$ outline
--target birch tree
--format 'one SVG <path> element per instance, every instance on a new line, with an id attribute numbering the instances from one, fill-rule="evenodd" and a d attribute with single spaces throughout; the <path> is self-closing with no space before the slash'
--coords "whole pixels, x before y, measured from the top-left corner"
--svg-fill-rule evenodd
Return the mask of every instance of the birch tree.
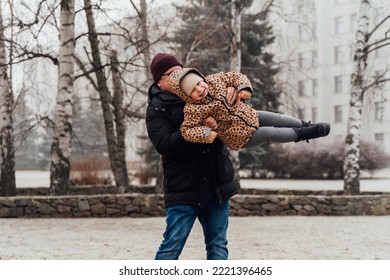
<path id="1" fill-rule="evenodd" d="M 56 94 L 56 84 L 51 83 L 55 80 L 45 77 L 45 83 L 40 83 L 39 78 L 41 74 L 41 62 L 46 58 L 54 63 L 56 70 L 58 65 L 57 51 L 52 48 L 53 44 L 45 44 L 50 40 L 42 40 L 44 33 L 55 34 L 59 27 L 57 27 L 57 21 L 53 15 L 58 7 L 60 6 L 59 1 L 41 0 L 33 3 L 28 3 L 13 1 L 7 1 L 9 6 L 9 19 L 7 28 L 10 30 L 8 41 L 9 71 L 10 89 L 14 97 L 13 106 L 14 145 L 16 148 L 15 154 L 16 162 L 15 167 L 22 166 L 25 168 L 34 168 L 35 164 L 43 163 L 42 168 L 46 168 L 50 160 L 50 152 L 52 140 L 52 133 L 51 129 L 54 127 L 54 123 L 46 112 L 31 111 L 21 119 L 18 113 L 23 107 L 39 106 L 40 102 L 50 99 L 43 95 L 41 86 L 52 89 Z M 28 95 L 29 99 L 35 100 L 26 106 L 24 99 Z M 35 140 L 39 140 L 45 138 L 45 142 L 41 145 L 36 145 Z M 45 110 L 51 113 L 51 106 L 45 106 Z M 38 127 L 45 129 L 49 134 L 43 133 Z M 11 76 L 14 72 L 18 75 Z M 31 143 L 26 144 L 27 141 Z"/>
<path id="2" fill-rule="evenodd" d="M 69 182 L 71 145 L 72 135 L 72 117 L 74 70 L 74 59 L 73 59 L 75 43 L 74 38 L 74 19 L 75 15 L 74 8 L 74 0 L 61 0 L 60 25 L 60 49 L 58 63 L 58 87 L 55 116 L 54 136 L 51 151 L 50 186 L 50 193 L 53 195 L 62 195 L 67 194 Z"/>
<path id="3" fill-rule="evenodd" d="M 2 6 L 0 2 L 0 162 L 1 166 L 0 183 L 0 196 L 10 196 L 15 195 L 16 191 L 15 180 L 15 168 L 14 151 L 13 128 L 13 120 L 12 116 L 13 108 L 13 97 L 10 84 L 8 79 L 7 68 L 7 63 L 5 45 L 4 29 L 2 13 Z"/>
<path id="4" fill-rule="evenodd" d="M 149 30 L 148 21 L 147 4 L 146 0 L 140 0 L 140 7 L 138 8 L 135 4 L 133 0 L 130 0 L 131 4 L 137 13 L 139 20 L 140 28 L 141 32 L 140 37 L 141 37 L 138 44 L 138 50 L 141 54 L 142 61 L 145 68 L 145 76 L 148 82 L 152 80 L 151 74 L 149 68 L 150 63 L 151 59 L 150 52 L 150 47 L 151 45 L 149 37 Z M 147 135 L 146 130 L 145 130 L 143 135 L 139 135 L 138 138 L 141 144 L 140 154 L 141 154 L 143 158 L 142 160 L 148 162 L 148 153 L 154 151 L 153 158 L 155 158 L 154 163 L 155 170 L 156 174 L 156 180 L 155 189 L 156 193 L 163 193 L 163 178 L 162 157 L 155 150 Z M 139 92 L 143 93 L 142 91 Z"/>
<path id="5" fill-rule="evenodd" d="M 369 26 L 371 9 L 370 0 L 361 0 L 360 4 L 358 20 L 358 28 L 356 34 L 356 48 L 354 58 L 355 69 L 352 78 L 352 84 L 350 98 L 350 108 L 348 120 L 347 136 L 345 141 L 344 170 L 344 193 L 350 195 L 355 195 L 360 193 L 360 167 L 359 165 L 360 153 L 362 118 L 362 113 L 364 96 L 369 89 L 381 83 L 388 81 L 384 74 L 378 76 L 372 81 L 368 80 L 367 67 L 367 61 L 370 53 L 386 46 L 390 44 L 389 30 L 387 25 L 390 20 L 390 16 L 386 17 L 380 22 L 370 31 Z M 384 30 L 383 36 L 375 36 L 380 39 L 374 39 L 373 35 Z"/>
<path id="6" fill-rule="evenodd" d="M 231 55 L 230 66 L 230 71 L 241 72 L 241 18 L 242 8 L 238 0 L 232 0 L 231 5 L 231 42 L 230 40 L 231 47 L 230 51 Z M 240 181 L 239 170 L 240 168 L 239 151 L 230 150 L 230 156 L 234 167 L 235 173 L 235 180 L 238 185 Z"/>
<path id="7" fill-rule="evenodd" d="M 252 15 L 246 15 L 246 22 L 243 18 L 243 12 L 254 3 L 250 0 L 244 1 L 232 0 L 231 5 L 231 30 L 229 38 L 230 38 L 230 71 L 242 72 L 242 64 L 246 65 L 246 74 L 250 77 L 251 72 L 248 68 L 254 69 L 258 68 L 267 69 L 266 65 L 271 61 L 271 57 L 262 50 L 263 43 L 257 42 L 258 51 L 250 50 L 249 49 L 246 44 L 253 39 L 251 34 L 255 34 L 255 26 L 251 26 L 252 21 L 264 21 L 270 8 L 273 4 L 274 0 L 265 1 L 262 9 L 258 14 Z M 261 76 L 255 75 L 252 76 L 252 86 L 257 85 L 255 82 L 261 80 L 262 88 L 261 86 L 262 92 L 256 92 L 256 96 L 264 95 L 273 87 L 274 81 L 272 77 L 278 72 L 275 68 L 275 72 L 270 72 L 269 74 L 265 74 L 265 70 Z M 247 151 L 230 151 L 231 158 L 235 169 L 235 179 L 238 184 L 240 179 L 239 172 L 241 164 L 240 159 L 240 155 L 246 154 Z M 264 41 L 270 43 L 273 39 L 269 39 L 269 32 L 264 25 L 262 37 Z M 247 36 L 243 41 L 241 32 L 244 32 L 244 38 L 246 29 L 249 25 L 250 27 L 251 35 Z M 252 60 L 257 61 L 261 61 L 261 67 L 258 65 L 251 67 Z M 262 52 L 264 56 L 268 56 L 268 62 L 260 58 Z M 250 57 L 251 53 L 257 53 L 258 57 L 254 59 Z M 250 154 L 258 153 L 257 149 L 251 149 Z M 276 91 L 272 90 L 274 98 L 279 95 Z M 243 57 L 248 61 L 243 63 Z M 269 86 L 267 90 L 265 90 L 265 85 Z M 243 55 L 243 50 L 247 52 Z M 270 101 L 272 99 L 266 98 Z M 255 108 L 259 108 L 256 105 Z M 254 99 L 250 100 L 253 102 Z"/>
<path id="8" fill-rule="evenodd" d="M 140 0 L 140 7 L 138 8 L 136 4 L 135 4 L 133 0 L 129 0 L 132 6 L 137 13 L 139 19 L 140 25 L 140 35 L 141 37 L 138 43 L 139 53 L 141 53 L 142 60 L 145 67 L 145 76 L 149 79 L 151 79 L 151 74 L 149 70 L 149 65 L 151 60 L 150 53 L 150 44 L 148 28 L 147 15 L 147 5 L 146 0 Z"/>
<path id="9" fill-rule="evenodd" d="M 237 0 L 232 0 L 231 7 L 231 52 L 230 71 L 234 71 L 239 72 L 241 71 L 241 19 L 242 7 L 240 6 L 240 2 Z"/>

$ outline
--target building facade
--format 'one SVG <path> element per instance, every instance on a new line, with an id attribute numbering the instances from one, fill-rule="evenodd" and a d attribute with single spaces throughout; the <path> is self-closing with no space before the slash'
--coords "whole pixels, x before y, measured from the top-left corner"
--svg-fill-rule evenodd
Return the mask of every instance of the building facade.
<path id="1" fill-rule="evenodd" d="M 273 26 L 276 38 L 274 49 L 276 53 L 276 61 L 280 61 L 281 71 L 278 77 L 278 82 L 284 93 L 281 111 L 290 114 L 297 115 L 303 119 L 315 122 L 323 121 L 330 122 L 332 126 L 330 135 L 326 140 L 331 141 L 344 140 L 346 135 L 349 110 L 349 101 L 351 89 L 351 77 L 355 70 L 353 58 L 355 50 L 357 23 L 360 0 L 296 0 L 292 1 L 282 0 L 275 3 L 282 8 L 280 13 L 270 13 L 270 21 Z M 377 142 L 390 155 L 390 82 L 370 88 L 365 94 L 363 109 L 362 140 Z M 372 82 L 378 77 L 390 78 L 390 46 L 384 46 L 371 52 L 367 63 L 366 80 Z M 374 26 L 390 15 L 390 5 L 388 1 L 375 0 L 371 2 L 370 23 L 369 30 L 373 30 Z M 372 37 L 372 41 L 385 37 L 383 29 L 378 29 Z M 390 19 L 383 27 L 390 26 Z"/>

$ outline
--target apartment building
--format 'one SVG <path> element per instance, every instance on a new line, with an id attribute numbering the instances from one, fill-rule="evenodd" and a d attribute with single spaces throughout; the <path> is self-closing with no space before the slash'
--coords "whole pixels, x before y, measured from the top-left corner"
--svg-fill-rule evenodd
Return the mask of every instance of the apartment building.
<path id="1" fill-rule="evenodd" d="M 278 78 L 279 85 L 284 92 L 281 111 L 292 114 L 313 122 L 324 121 L 332 123 L 332 129 L 327 141 L 345 140 L 349 110 L 349 100 L 351 88 L 351 77 L 355 70 L 353 61 L 359 4 L 360 0 L 278 0 L 275 5 L 281 7 L 280 12 L 269 15 L 274 29 L 276 40 L 272 50 L 276 50 L 276 61 L 281 62 L 282 70 Z M 372 88 L 365 93 L 363 113 L 362 138 L 369 141 L 374 141 L 383 147 L 384 151 L 390 154 L 390 82 Z M 390 78 L 390 46 L 385 46 L 370 53 L 367 63 L 366 79 L 372 80 L 380 74 Z M 369 29 L 390 14 L 390 5 L 389 1 L 373 0 L 371 1 L 370 25 Z M 379 34 L 385 34 L 379 30 L 375 38 L 380 38 Z M 388 20 L 387 27 L 390 25 L 390 20 Z"/>

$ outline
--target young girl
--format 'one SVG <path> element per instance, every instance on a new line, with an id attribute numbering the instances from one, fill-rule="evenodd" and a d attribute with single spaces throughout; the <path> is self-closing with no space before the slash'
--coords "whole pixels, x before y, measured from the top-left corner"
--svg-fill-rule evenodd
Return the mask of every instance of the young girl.
<path id="1" fill-rule="evenodd" d="M 187 102 L 184 108 L 184 120 L 181 126 L 181 132 L 186 141 L 201 143 L 212 143 L 217 136 L 232 150 L 238 150 L 242 148 L 249 148 L 273 142 L 281 143 L 294 142 L 322 137 L 328 135 L 330 130 L 330 123 L 311 124 L 290 116 L 264 111 L 257 111 L 243 102 L 229 103 L 226 96 L 227 88 L 232 86 L 238 90 L 238 100 L 251 98 L 252 89 L 250 81 L 245 75 L 235 72 L 221 72 L 204 77 L 199 71 L 193 68 L 182 68 L 173 71 L 169 76 L 169 83 L 174 93 Z"/>

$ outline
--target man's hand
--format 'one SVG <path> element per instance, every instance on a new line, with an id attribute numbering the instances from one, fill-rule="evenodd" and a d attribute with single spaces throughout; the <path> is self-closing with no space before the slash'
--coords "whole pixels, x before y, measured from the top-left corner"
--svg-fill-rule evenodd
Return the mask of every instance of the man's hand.
<path id="1" fill-rule="evenodd" d="M 206 143 L 213 143 L 213 142 L 217 136 L 218 134 L 218 133 L 214 131 L 210 131 L 210 133 L 206 138 Z"/>
<path id="2" fill-rule="evenodd" d="M 203 121 L 203 125 L 204 125 L 212 129 L 212 130 L 216 130 L 218 127 L 218 125 L 216 121 L 213 117 L 210 116 L 204 120 Z"/>

